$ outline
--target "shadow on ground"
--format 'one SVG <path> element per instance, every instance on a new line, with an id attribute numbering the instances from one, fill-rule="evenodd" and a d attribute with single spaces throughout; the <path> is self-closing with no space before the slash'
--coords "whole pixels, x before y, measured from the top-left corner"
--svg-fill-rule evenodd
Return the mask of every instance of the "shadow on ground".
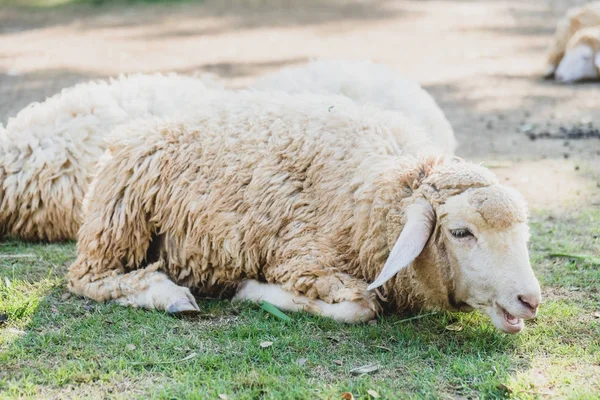
<path id="1" fill-rule="evenodd" d="M 320 25 L 335 22 L 357 23 L 411 16 L 410 10 L 402 11 L 390 6 L 391 0 L 381 0 L 373 2 L 366 2 L 358 0 L 339 1 L 314 0 L 303 2 L 293 2 L 278 0 L 260 2 L 227 0 L 211 0 L 199 2 L 185 1 L 153 4 L 143 3 L 99 4 L 101 5 L 79 4 L 38 9 L 7 6 L 0 8 L 0 34 L 45 28 L 76 23 L 82 30 L 129 27 L 134 26 L 156 26 L 166 19 L 195 19 L 200 21 L 217 18 L 227 20 L 228 24 L 220 28 L 206 28 L 201 26 L 191 29 L 156 30 L 138 38 L 143 39 L 212 35 L 224 33 L 228 31 L 272 27 L 287 27 Z M 94 12 L 90 13 L 90 7 L 94 7 Z"/>
<path id="2" fill-rule="evenodd" d="M 387 316 L 373 325 L 348 326 L 304 314 L 292 314 L 293 322 L 288 324 L 271 317 L 255 305 L 235 305 L 227 301 L 199 301 L 202 312 L 199 317 L 184 319 L 174 318 L 163 313 L 132 309 L 110 304 L 100 304 L 74 297 L 67 298 L 64 279 L 65 266 L 72 258 L 75 247 L 71 244 L 46 246 L 11 242 L 3 243 L 4 254 L 30 254 L 31 258 L 0 259 L 0 291 L 14 306 L 17 296 L 25 296 L 20 304 L 28 311 L 9 310 L 8 325 L 15 326 L 13 335 L 0 342 L 1 388 L 8 396 L 92 397 L 113 392 L 122 395 L 157 395 L 183 397 L 194 394 L 212 397 L 222 393 L 237 397 L 252 396 L 287 398 L 332 397 L 346 391 L 365 396 L 367 390 L 374 389 L 385 398 L 396 396 L 400 393 L 438 397 L 468 396 L 475 393 L 498 397 L 506 395 L 505 387 L 515 374 L 529 369 L 533 355 L 521 352 L 523 336 L 507 336 L 499 333 L 483 318 L 475 315 L 441 314 L 405 321 L 399 317 Z M 379 364 L 379 369 L 371 375 L 356 376 L 350 373 L 351 368 L 374 363 Z M 61 263 L 51 272 L 35 258 L 43 255 Z M 20 294 L 8 291 L 4 282 L 9 282 Z M 450 323 L 461 327 L 461 331 L 445 329 Z M 264 349 L 258 344 L 266 340 L 274 344 Z"/>

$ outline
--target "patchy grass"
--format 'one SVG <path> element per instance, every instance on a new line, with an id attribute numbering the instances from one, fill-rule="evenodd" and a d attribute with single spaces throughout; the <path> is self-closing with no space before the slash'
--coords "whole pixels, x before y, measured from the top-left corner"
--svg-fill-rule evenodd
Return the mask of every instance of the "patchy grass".
<path id="1" fill-rule="evenodd" d="M 544 288 L 546 299 L 536 320 L 530 323 L 522 335 L 510 336 L 497 332 L 483 316 L 476 314 L 437 314 L 407 321 L 394 317 L 381 318 L 376 325 L 344 326 L 329 320 L 296 313 L 288 323 L 253 305 L 234 305 L 227 301 L 200 301 L 202 316 L 191 319 L 178 319 L 161 312 L 141 311 L 109 304 L 98 304 L 73 297 L 67 298 L 63 275 L 75 252 L 75 244 L 37 245 L 8 242 L 0 243 L 0 312 L 9 319 L 0 326 L 0 398 L 35 397 L 196 398 L 273 399 L 340 398 L 342 392 L 351 391 L 356 398 L 371 399 L 367 391 L 374 390 L 383 398 L 500 398 L 511 397 L 529 399 L 551 397 L 582 399 L 600 395 L 600 268 L 593 258 L 600 255 L 600 211 L 586 211 L 571 219 L 555 219 L 548 215 L 537 215 L 532 222 L 532 259 Z M 379 363 L 379 369 L 371 374 L 356 376 L 350 373 L 351 368 L 372 363 Z M 549 257 L 550 253 L 564 253 L 593 257 Z M 446 330 L 446 325 L 460 324 L 461 331 Z M 274 342 L 269 348 L 259 346 L 264 341 Z"/>

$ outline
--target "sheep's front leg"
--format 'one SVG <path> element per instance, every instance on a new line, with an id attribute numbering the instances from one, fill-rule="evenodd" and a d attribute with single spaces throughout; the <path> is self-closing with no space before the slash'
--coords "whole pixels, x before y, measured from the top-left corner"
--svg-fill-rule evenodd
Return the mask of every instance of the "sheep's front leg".
<path id="1" fill-rule="evenodd" d="M 324 246 L 318 249 L 311 247 L 316 241 L 310 243 L 296 243 L 295 249 L 303 249 L 307 253 L 291 256 L 290 251 L 284 251 L 280 257 L 287 260 L 277 266 L 264 268 L 263 273 L 265 278 L 268 283 L 280 285 L 282 291 L 301 296 L 305 298 L 318 301 L 310 304 L 317 306 L 320 311 L 314 309 L 315 313 L 328 316 L 344 322 L 358 322 L 372 319 L 380 309 L 374 293 L 367 291 L 367 282 L 356 278 L 341 271 L 334 266 L 340 261 L 328 254 Z M 344 312 L 356 306 L 355 316 L 346 316 Z M 308 311 L 312 312 L 311 308 L 303 307 Z"/>
<path id="2" fill-rule="evenodd" d="M 94 274 L 90 269 L 85 274 L 78 276 L 71 273 L 68 286 L 73 293 L 87 297 L 97 301 L 103 301 L 112 300 L 122 305 L 152 309 L 165 310 L 172 314 L 193 313 L 199 311 L 196 301 L 188 288 L 179 286 L 170 280 L 167 275 L 158 270 L 163 263 L 159 261 L 145 268 L 126 273 L 116 270 L 109 271 L 102 274 Z"/>
<path id="3" fill-rule="evenodd" d="M 373 319 L 377 312 L 368 304 L 356 301 L 345 301 L 338 303 L 331 304 L 319 299 L 313 299 L 284 290 L 280 284 L 261 283 L 255 280 L 246 280 L 241 283 L 233 299 L 235 301 L 250 301 L 258 303 L 263 300 L 267 301 L 282 310 L 292 312 L 304 311 L 318 315 L 331 318 L 339 322 L 348 323 L 358 323 L 367 321 Z"/>

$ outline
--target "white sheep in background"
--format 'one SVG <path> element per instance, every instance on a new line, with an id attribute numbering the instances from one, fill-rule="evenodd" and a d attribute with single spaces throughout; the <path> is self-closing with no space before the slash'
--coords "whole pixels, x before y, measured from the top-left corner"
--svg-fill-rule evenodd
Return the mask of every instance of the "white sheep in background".
<path id="1" fill-rule="evenodd" d="M 580 30 L 586 28 L 600 25 L 600 2 L 592 2 L 579 7 L 570 9 L 565 16 L 557 24 L 555 35 L 551 44 L 547 52 L 545 72 L 544 75 L 549 78 L 554 76 L 557 68 L 564 56 L 569 43 L 573 36 Z"/>
<path id="2" fill-rule="evenodd" d="M 599 26 L 581 29 L 571 38 L 566 48 L 566 52 L 559 65 L 556 71 L 555 76 L 557 80 L 566 83 L 584 80 L 600 79 L 600 24 Z"/>
<path id="3" fill-rule="evenodd" d="M 74 239 L 81 222 L 81 202 L 98 160 L 106 148 L 105 136 L 114 126 L 138 117 L 170 115 L 183 110 L 211 88 L 217 88 L 218 84 L 208 80 L 182 76 L 157 74 L 153 75 L 135 75 L 114 80 L 83 83 L 67 89 L 41 103 L 34 103 L 20 111 L 0 132 L 0 237 L 9 234 L 22 239 L 50 241 Z"/>
<path id="4" fill-rule="evenodd" d="M 259 79 L 250 87 L 268 90 L 279 90 L 289 93 L 308 93 L 342 95 L 351 99 L 360 105 L 370 104 L 385 110 L 400 112 L 422 126 L 425 132 L 431 139 L 434 145 L 452 155 L 456 148 L 456 141 L 453 129 L 444 114 L 430 94 L 414 81 L 401 77 L 399 73 L 387 66 L 366 61 L 357 61 L 339 60 L 331 61 L 321 60 L 311 62 L 306 65 L 288 67 Z"/>
<path id="5" fill-rule="evenodd" d="M 493 174 L 483 167 L 431 150 L 423 158 L 415 155 L 425 149 L 422 131 L 401 114 L 355 104 L 346 98 L 262 92 L 223 93 L 199 106 L 195 115 L 171 120 L 145 120 L 118 127 L 86 198 L 85 220 L 80 231 L 77 260 L 70 266 L 68 288 L 73 292 L 99 301 L 114 300 L 121 304 L 179 313 L 199 310 L 189 288 L 201 291 L 238 286 L 237 300 L 266 300 L 287 311 L 303 310 L 350 323 L 370 320 L 382 307 L 398 312 L 434 309 L 469 311 L 474 308 L 485 312 L 499 330 L 514 333 L 523 329 L 525 319 L 534 317 L 540 301 L 540 287 L 530 266 L 527 245 L 529 234 L 525 201 L 518 193 L 499 184 Z M 379 288 L 382 304 L 371 289 Z"/>

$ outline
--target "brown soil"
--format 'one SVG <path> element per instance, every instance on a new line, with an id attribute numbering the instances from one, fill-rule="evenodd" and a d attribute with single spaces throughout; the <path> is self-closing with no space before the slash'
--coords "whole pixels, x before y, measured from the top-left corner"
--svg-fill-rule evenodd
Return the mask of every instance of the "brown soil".
<path id="1" fill-rule="evenodd" d="M 600 138 L 591 134 L 586 138 L 570 138 L 572 132 L 593 132 L 600 127 L 600 83 L 589 83 L 567 86 L 540 79 L 545 49 L 551 38 L 556 20 L 570 7 L 583 1 L 553 1 L 487 1 L 245 0 L 214 0 L 201 3 L 136 4 L 125 6 L 74 6 L 40 10 L 0 7 L 0 121 L 4 122 L 28 103 L 41 100 L 65 87 L 84 80 L 107 77 L 129 72 L 176 71 L 180 73 L 213 72 L 235 87 L 246 85 L 259 75 L 313 58 L 367 58 L 394 66 L 405 75 L 421 81 L 437 99 L 455 128 L 460 143 L 459 154 L 466 158 L 483 161 L 505 181 L 521 190 L 535 209 L 549 209 L 560 212 L 578 209 L 583 206 L 600 205 Z"/>

